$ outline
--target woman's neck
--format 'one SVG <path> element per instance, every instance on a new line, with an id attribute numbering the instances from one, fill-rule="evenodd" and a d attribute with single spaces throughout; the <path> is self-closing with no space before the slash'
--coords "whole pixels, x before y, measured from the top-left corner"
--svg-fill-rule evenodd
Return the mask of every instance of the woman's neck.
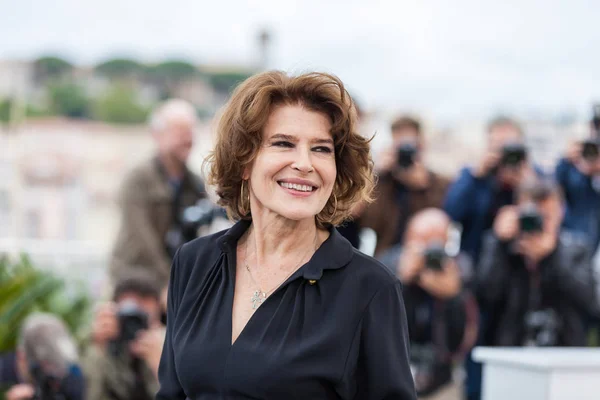
<path id="1" fill-rule="evenodd" d="M 295 261 L 301 262 L 307 260 L 300 260 L 307 255 L 311 256 L 321 242 L 322 235 L 317 228 L 314 220 L 293 221 L 280 216 L 275 216 L 268 218 L 257 218 L 253 214 L 253 221 L 247 239 L 247 250 L 249 254 L 253 254 L 253 258 L 259 266 L 269 267 L 292 268 Z"/>

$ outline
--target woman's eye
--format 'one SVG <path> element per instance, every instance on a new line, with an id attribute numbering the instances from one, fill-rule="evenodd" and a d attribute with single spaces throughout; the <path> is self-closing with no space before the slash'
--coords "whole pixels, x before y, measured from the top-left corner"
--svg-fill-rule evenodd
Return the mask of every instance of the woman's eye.
<path id="1" fill-rule="evenodd" d="M 321 146 L 314 148 L 314 151 L 328 153 L 332 153 L 333 150 L 331 148 L 324 146 Z"/>
<path id="2" fill-rule="evenodd" d="M 294 146 L 293 143 L 286 141 L 276 141 L 278 142 L 274 142 L 273 145 L 279 147 L 285 147 L 290 148 Z"/>

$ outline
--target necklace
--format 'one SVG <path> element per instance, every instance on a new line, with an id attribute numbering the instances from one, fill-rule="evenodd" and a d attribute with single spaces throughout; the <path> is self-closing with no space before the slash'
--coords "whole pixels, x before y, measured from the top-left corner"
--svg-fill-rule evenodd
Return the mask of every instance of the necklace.
<path id="1" fill-rule="evenodd" d="M 249 236 L 244 247 L 245 268 L 248 272 L 251 279 L 258 290 L 255 290 L 251 298 L 252 306 L 253 310 L 256 310 L 266 299 L 268 295 L 269 295 L 292 275 L 298 269 L 302 262 L 306 257 L 309 253 L 311 249 L 309 248 L 307 252 L 303 256 L 298 263 L 284 279 L 277 285 L 267 291 L 263 291 L 260 286 L 254 278 L 248 264 L 247 250 L 248 248 Z M 318 229 L 315 234 L 314 247 L 315 252 L 317 249 Z"/>

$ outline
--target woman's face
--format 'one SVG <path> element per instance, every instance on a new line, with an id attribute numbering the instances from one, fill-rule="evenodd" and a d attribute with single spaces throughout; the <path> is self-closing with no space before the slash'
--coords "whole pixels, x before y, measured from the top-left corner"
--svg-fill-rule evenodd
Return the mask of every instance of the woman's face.
<path id="1" fill-rule="evenodd" d="M 321 113 L 308 110 L 300 105 L 284 105 L 273 108 L 263 132 L 263 142 L 255 160 L 246 172 L 244 178 L 249 180 L 252 218 L 273 214 L 297 221 L 314 218 L 323 209 L 331 195 L 336 178 L 336 166 L 333 140 L 330 133 L 331 125 L 327 116 Z"/>

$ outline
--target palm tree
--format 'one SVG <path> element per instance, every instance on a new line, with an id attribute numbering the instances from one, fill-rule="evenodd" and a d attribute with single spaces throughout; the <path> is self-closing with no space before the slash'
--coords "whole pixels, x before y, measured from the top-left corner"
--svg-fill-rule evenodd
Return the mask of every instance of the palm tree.
<path id="1" fill-rule="evenodd" d="M 91 317 L 92 298 L 86 294 L 83 286 L 76 285 L 69 285 L 61 278 L 50 272 L 35 268 L 27 257 L 23 256 L 15 262 L 11 262 L 6 256 L 0 256 L 0 353 L 14 350 L 16 346 L 20 327 L 24 319 L 33 312 L 46 312 L 54 314 L 61 318 L 69 328 L 76 340 L 81 344 L 85 339 Z"/>

